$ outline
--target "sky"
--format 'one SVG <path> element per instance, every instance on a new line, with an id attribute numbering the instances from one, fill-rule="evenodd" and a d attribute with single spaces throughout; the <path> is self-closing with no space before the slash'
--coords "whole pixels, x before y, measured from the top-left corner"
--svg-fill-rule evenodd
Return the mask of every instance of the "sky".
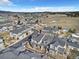
<path id="1" fill-rule="evenodd" d="M 0 0 L 0 10 L 4 11 L 8 11 L 19 12 L 42 12 L 46 11 L 57 12 L 70 11 L 79 11 L 79 0 Z"/>

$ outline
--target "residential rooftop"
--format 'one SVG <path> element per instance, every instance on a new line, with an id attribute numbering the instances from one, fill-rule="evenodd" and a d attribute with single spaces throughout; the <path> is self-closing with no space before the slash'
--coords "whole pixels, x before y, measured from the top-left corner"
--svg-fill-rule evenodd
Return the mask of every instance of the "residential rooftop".
<path id="1" fill-rule="evenodd" d="M 24 26 L 24 25 L 21 27 L 14 27 L 14 28 L 11 32 L 15 34 L 18 34 L 25 30 L 29 28 L 28 26 Z"/>

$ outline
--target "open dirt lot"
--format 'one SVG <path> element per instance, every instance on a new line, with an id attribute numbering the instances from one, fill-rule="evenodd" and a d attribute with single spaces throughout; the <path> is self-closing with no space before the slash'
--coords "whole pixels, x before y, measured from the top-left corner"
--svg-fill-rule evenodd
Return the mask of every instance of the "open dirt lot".
<path id="1" fill-rule="evenodd" d="M 79 32 L 79 17 L 71 17 L 63 16 L 59 15 L 61 16 L 57 15 L 48 15 L 48 17 L 44 17 L 40 19 L 43 20 L 41 22 L 48 25 L 49 26 L 58 25 L 63 27 L 74 28 Z"/>

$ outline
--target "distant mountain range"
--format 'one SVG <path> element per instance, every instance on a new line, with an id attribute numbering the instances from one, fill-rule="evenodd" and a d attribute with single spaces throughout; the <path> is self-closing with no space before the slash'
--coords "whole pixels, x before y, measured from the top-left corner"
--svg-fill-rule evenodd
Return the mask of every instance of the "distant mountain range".
<path id="1" fill-rule="evenodd" d="M 6 11 L 0 11 L 0 14 L 9 14 L 13 13 L 20 14 L 20 13 L 25 14 L 23 13 L 28 14 L 28 13 L 35 14 L 42 13 L 55 14 L 64 14 L 68 16 L 75 17 L 79 17 L 79 11 L 75 11 L 65 12 L 52 12 L 48 11 L 42 12 L 18 12 Z"/>
<path id="2" fill-rule="evenodd" d="M 2 11 L 1 9 L 0 13 L 79 13 L 79 11 L 75 11 L 65 12 L 53 12 L 49 11 L 41 12 L 18 12 L 6 11 Z"/>

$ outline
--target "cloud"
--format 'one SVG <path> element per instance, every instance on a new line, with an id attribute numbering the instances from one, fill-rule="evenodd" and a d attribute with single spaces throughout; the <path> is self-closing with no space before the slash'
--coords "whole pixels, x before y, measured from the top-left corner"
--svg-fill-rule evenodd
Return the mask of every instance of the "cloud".
<path id="1" fill-rule="evenodd" d="M 71 7 L 67 6 L 69 7 L 66 6 L 62 6 L 64 7 L 37 7 L 25 8 L 19 7 L 21 8 L 16 7 L 12 7 L 8 8 L 7 7 L 5 8 L 1 7 L 3 8 L 0 8 L 2 10 L 7 11 L 20 12 L 46 12 L 44 11 L 53 12 L 60 12 L 73 11 L 78 11 L 79 9 L 79 8 L 73 7 L 69 6 Z"/>
<path id="2" fill-rule="evenodd" d="M 54 12 L 58 12 L 71 11 L 76 11 L 78 10 L 74 7 L 71 7 L 67 6 L 69 7 L 65 6 L 63 7 L 36 7 L 24 9 L 22 9 L 19 11 L 26 12 L 40 12 L 49 11 Z"/>
<path id="3" fill-rule="evenodd" d="M 0 5 L 12 5 L 12 2 L 9 0 L 0 0 Z"/>

